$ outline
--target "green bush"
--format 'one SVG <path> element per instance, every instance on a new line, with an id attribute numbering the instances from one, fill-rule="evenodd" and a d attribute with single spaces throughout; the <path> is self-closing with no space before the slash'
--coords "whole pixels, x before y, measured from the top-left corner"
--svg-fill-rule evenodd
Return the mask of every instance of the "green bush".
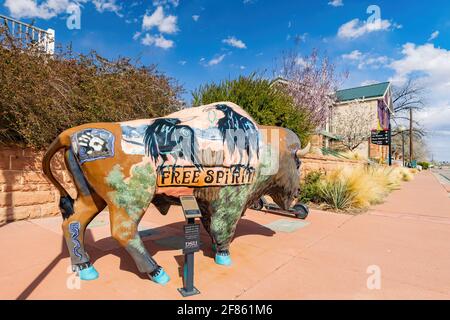
<path id="1" fill-rule="evenodd" d="M 320 182 L 323 175 L 323 173 L 319 171 L 312 171 L 307 174 L 304 181 L 300 185 L 299 200 L 304 203 L 308 203 L 311 202 L 316 203 L 320 203 L 322 199 L 321 196 Z"/>
<path id="2" fill-rule="evenodd" d="M 428 170 L 430 165 L 430 163 L 426 162 L 418 162 L 417 164 L 421 166 L 423 166 L 421 167 L 425 170 Z"/>
<path id="3" fill-rule="evenodd" d="M 298 135 L 303 144 L 307 141 L 314 128 L 306 113 L 300 112 L 295 108 L 291 97 L 279 90 L 272 87 L 270 81 L 254 74 L 247 76 L 242 76 L 233 80 L 226 80 L 219 83 L 212 83 L 201 86 L 193 92 L 193 105 L 196 106 L 222 101 L 230 101 L 235 103 L 242 107 L 254 118 L 256 122 L 262 125 L 271 125 L 289 128 Z"/>
<path id="4" fill-rule="evenodd" d="M 86 55 L 73 53 L 70 48 L 59 48 L 54 56 L 49 56 L 40 52 L 36 46 L 26 46 L 11 38 L 5 29 L 0 26 L 0 143 L 20 143 L 39 148 L 47 146 L 59 133 L 68 128 L 90 122 L 106 122 L 130 120 L 140 118 L 150 118 L 165 115 L 180 108 L 179 97 L 181 89 L 173 80 L 159 73 L 155 66 L 141 66 L 126 58 L 111 60 L 105 59 L 95 52 Z"/>

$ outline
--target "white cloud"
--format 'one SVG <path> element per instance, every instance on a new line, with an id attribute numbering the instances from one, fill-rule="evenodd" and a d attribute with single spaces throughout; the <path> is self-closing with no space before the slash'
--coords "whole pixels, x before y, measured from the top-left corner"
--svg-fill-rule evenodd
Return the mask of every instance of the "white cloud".
<path id="1" fill-rule="evenodd" d="M 72 2 L 68 0 L 49 0 L 42 2 L 39 5 L 36 0 L 6 0 L 4 5 L 9 11 L 11 16 L 15 18 L 34 18 L 49 19 L 54 17 L 66 11 L 67 8 Z"/>
<path id="2" fill-rule="evenodd" d="M 362 86 L 366 86 L 379 83 L 381 81 L 373 80 L 367 80 L 363 81 L 360 85 Z"/>
<path id="3" fill-rule="evenodd" d="M 379 68 L 387 66 L 390 60 L 387 56 L 378 56 L 376 57 L 367 57 L 358 64 L 358 69 L 363 69 L 367 67 L 369 67 L 372 69 L 379 69 Z"/>
<path id="4" fill-rule="evenodd" d="M 353 63 L 357 63 L 358 69 L 366 69 L 364 68 L 378 69 L 381 67 L 385 67 L 391 60 L 386 56 L 376 56 L 369 54 L 365 54 L 357 50 L 355 50 L 347 54 L 343 54 L 341 57 L 345 60 L 347 60 Z"/>
<path id="5" fill-rule="evenodd" d="M 342 0 L 333 0 L 329 2 L 328 3 L 328 4 L 334 7 L 344 6 L 342 5 L 344 5 Z"/>
<path id="6" fill-rule="evenodd" d="M 171 4 L 173 7 L 177 7 L 179 4 L 179 0 L 153 0 L 153 6 L 157 7 L 160 6 L 165 6 L 166 8 L 170 6 Z"/>
<path id="7" fill-rule="evenodd" d="M 242 65 L 238 68 L 240 68 L 240 70 L 245 70 L 246 68 L 246 67 Z"/>
<path id="8" fill-rule="evenodd" d="M 183 60 L 181 60 L 177 62 L 179 63 L 179 64 L 183 66 L 186 65 L 187 61 Z"/>
<path id="9" fill-rule="evenodd" d="M 343 54 L 342 57 L 343 59 L 348 60 L 358 60 L 362 57 L 362 53 L 358 50 L 355 50 L 348 54 Z"/>
<path id="10" fill-rule="evenodd" d="M 153 45 L 164 49 L 168 49 L 173 47 L 174 43 L 172 40 L 165 39 L 162 35 L 154 36 L 147 33 L 143 39 L 141 41 L 142 44 L 149 46 Z"/>
<path id="11" fill-rule="evenodd" d="M 6 0 L 4 5 L 9 11 L 11 16 L 15 18 L 30 18 L 51 19 L 61 14 L 65 14 L 67 9 L 72 5 L 79 6 L 88 2 L 91 0 L 48 0 L 44 1 L 30 0 Z M 98 12 L 102 13 L 107 11 L 116 13 L 116 14 L 121 17 L 124 15 L 120 14 L 121 6 L 117 4 L 117 0 L 92 0 L 92 3 Z"/>
<path id="12" fill-rule="evenodd" d="M 338 33 L 338 37 L 348 39 L 353 39 L 358 38 L 366 34 L 378 31 L 385 31 L 390 30 L 394 28 L 401 28 L 401 26 L 396 24 L 392 24 L 389 20 L 377 19 L 372 22 L 361 21 L 356 18 L 346 23 L 339 27 Z"/>
<path id="13" fill-rule="evenodd" d="M 196 22 L 199 20 L 200 16 L 201 15 L 192 15 L 192 19 Z"/>
<path id="14" fill-rule="evenodd" d="M 394 84 L 402 85 L 409 77 L 416 77 L 427 92 L 426 102 L 427 108 L 424 110 L 416 113 L 416 119 L 419 119 L 426 129 L 434 133 L 430 142 L 433 150 L 433 140 L 444 132 L 450 131 L 450 82 L 449 78 L 450 70 L 450 50 L 437 47 L 430 43 L 422 45 L 418 45 L 411 43 L 407 43 L 403 45 L 401 58 L 392 62 L 390 66 L 395 72 L 394 76 L 390 79 Z M 446 158 L 450 160 L 450 152 L 449 143 L 447 138 Z M 446 151 L 442 148 L 441 153 Z"/>
<path id="15" fill-rule="evenodd" d="M 222 42 L 227 44 L 233 47 L 240 48 L 238 49 L 243 49 L 247 48 L 245 43 L 242 41 L 238 39 L 233 36 L 229 36 L 227 39 L 223 39 Z"/>
<path id="16" fill-rule="evenodd" d="M 116 0 L 93 0 L 93 4 L 95 5 L 97 11 L 101 13 L 105 12 L 106 11 L 114 12 L 117 14 L 119 14 L 120 9 L 121 11 L 121 6 L 117 4 L 116 5 Z"/>
<path id="17" fill-rule="evenodd" d="M 437 38 L 438 37 L 440 32 L 438 31 L 434 31 L 430 36 L 428 40 L 429 41 L 431 41 Z"/>
<path id="18" fill-rule="evenodd" d="M 162 6 L 158 6 L 154 13 L 150 15 L 145 14 L 143 18 L 142 29 L 145 30 L 150 30 L 155 27 L 162 33 L 172 34 L 178 32 L 177 21 L 177 17 L 172 15 L 165 15 L 164 10 Z"/>
<path id="19" fill-rule="evenodd" d="M 216 57 L 210 60 L 207 64 L 209 66 L 213 66 L 221 63 L 225 57 L 226 55 L 227 54 L 223 54 L 221 55 Z"/>
<path id="20" fill-rule="evenodd" d="M 136 32 L 133 36 L 133 40 L 136 40 L 140 37 L 141 33 L 142 32 L 137 31 L 139 32 Z"/>

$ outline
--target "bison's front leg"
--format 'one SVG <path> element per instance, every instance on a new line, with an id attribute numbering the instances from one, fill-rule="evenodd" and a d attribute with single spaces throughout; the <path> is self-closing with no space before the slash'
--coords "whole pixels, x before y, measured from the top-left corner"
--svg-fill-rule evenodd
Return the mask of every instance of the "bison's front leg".
<path id="1" fill-rule="evenodd" d="M 144 213 L 144 211 L 139 212 L 135 217 L 130 217 L 127 211 L 114 205 L 109 205 L 110 218 L 111 222 L 111 231 L 113 238 L 117 240 L 127 251 L 134 260 L 139 271 L 143 273 L 147 273 L 154 282 L 161 284 L 167 283 L 170 279 L 163 269 L 156 262 L 147 251 L 142 241 L 138 231 L 138 224 L 140 219 Z"/>
<path id="2" fill-rule="evenodd" d="M 107 177 L 107 182 L 112 191 L 108 192 L 108 199 L 107 201 L 110 214 L 111 228 L 112 235 L 128 252 L 134 260 L 140 272 L 147 273 L 154 282 L 161 284 L 167 283 L 170 279 L 164 271 L 154 260 L 147 251 L 138 233 L 138 225 L 142 217 L 153 198 L 155 187 L 155 174 L 150 165 L 138 166 L 133 168 L 131 176 L 126 182 L 120 166 L 116 165 L 111 171 Z"/>
<path id="3" fill-rule="evenodd" d="M 228 186 L 221 188 L 218 199 L 211 202 L 212 211 L 211 216 L 210 231 L 216 251 L 215 260 L 216 263 L 222 265 L 231 265 L 231 257 L 229 249 L 232 240 L 234 236 L 238 221 L 245 209 L 246 202 L 249 190 L 249 186 Z"/>

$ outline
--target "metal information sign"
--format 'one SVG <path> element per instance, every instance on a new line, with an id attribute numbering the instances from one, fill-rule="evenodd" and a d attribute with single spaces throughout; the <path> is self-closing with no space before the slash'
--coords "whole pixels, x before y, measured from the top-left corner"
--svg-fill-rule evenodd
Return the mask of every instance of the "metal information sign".
<path id="1" fill-rule="evenodd" d="M 198 224 L 188 224 L 184 226 L 184 231 L 185 239 L 183 251 L 184 254 L 193 253 L 199 251 L 200 247 L 200 225 Z"/>
<path id="2" fill-rule="evenodd" d="M 376 130 L 372 130 L 371 133 L 371 143 L 377 145 L 381 145 L 386 146 L 384 145 L 389 145 L 389 131 L 387 130 L 382 130 L 380 131 Z"/>
<path id="3" fill-rule="evenodd" d="M 184 227 L 184 237 L 185 235 L 183 253 L 185 258 L 183 268 L 183 288 L 179 288 L 178 290 L 183 297 L 199 294 L 200 292 L 194 285 L 194 253 L 200 250 L 200 224 L 196 223 L 196 218 L 201 218 L 201 212 L 195 197 L 193 196 L 180 196 L 180 200 L 187 223 Z"/>

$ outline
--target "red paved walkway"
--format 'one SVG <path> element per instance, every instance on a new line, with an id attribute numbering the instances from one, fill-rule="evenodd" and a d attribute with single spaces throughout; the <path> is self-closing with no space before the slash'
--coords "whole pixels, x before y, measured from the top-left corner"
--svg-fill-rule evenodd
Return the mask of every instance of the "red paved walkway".
<path id="1" fill-rule="evenodd" d="M 300 220 L 249 210 L 238 226 L 237 236 L 231 248 L 234 265 L 230 268 L 215 265 L 209 245 L 196 255 L 196 285 L 202 293 L 189 299 L 311 299 L 366 299 L 425 298 L 450 299 L 450 199 L 442 186 L 431 173 L 425 172 L 416 176 L 414 181 L 403 185 L 402 189 L 393 193 L 385 203 L 362 215 L 354 216 L 313 211 L 306 221 L 310 224 L 293 232 L 275 232 L 264 226 L 281 219 L 293 222 Z M 88 250 L 101 276 L 97 281 L 81 283 L 81 288 L 77 289 L 70 271 L 68 254 L 62 243 L 60 217 L 12 223 L 0 228 L 0 299 L 14 299 L 18 298 L 41 299 L 53 298 L 60 299 L 180 299 L 177 289 L 183 284 L 178 270 L 182 259 L 181 250 L 167 248 L 167 241 L 181 235 L 183 220 L 180 208 L 173 207 L 167 216 L 162 216 L 150 209 L 142 221 L 143 229 L 149 228 L 158 233 L 145 238 L 146 246 L 173 279 L 167 286 L 162 287 L 139 275 L 131 259 L 109 236 L 109 228 L 105 214 L 100 215 L 88 231 Z M 381 289 L 367 289 L 368 266 L 379 269 L 381 273 Z"/>

